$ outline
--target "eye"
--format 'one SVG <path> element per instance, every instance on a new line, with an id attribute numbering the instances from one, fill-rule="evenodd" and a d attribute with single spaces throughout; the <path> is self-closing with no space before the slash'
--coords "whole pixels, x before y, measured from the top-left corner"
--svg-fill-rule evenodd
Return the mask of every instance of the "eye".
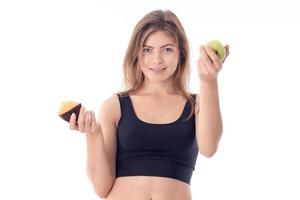
<path id="1" fill-rule="evenodd" d="M 171 48 L 165 48 L 165 50 L 164 48 L 165 52 L 170 52 L 168 53 L 175 51 Z"/>
<path id="2" fill-rule="evenodd" d="M 149 48 L 143 48 L 142 52 L 145 53 L 150 53 L 152 50 Z"/>

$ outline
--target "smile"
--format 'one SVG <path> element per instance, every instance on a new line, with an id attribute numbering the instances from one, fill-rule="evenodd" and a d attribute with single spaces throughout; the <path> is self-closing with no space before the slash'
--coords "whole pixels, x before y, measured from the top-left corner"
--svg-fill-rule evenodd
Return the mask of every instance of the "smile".
<path id="1" fill-rule="evenodd" d="M 166 69 L 167 68 L 150 68 L 150 70 L 155 71 L 162 71 Z"/>

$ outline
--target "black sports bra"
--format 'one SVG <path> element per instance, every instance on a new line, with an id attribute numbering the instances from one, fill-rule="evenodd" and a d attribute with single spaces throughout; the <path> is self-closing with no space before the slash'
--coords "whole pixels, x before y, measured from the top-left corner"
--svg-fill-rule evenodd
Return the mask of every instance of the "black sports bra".
<path id="1" fill-rule="evenodd" d="M 153 124 L 142 121 L 135 114 L 130 96 L 122 96 L 118 93 L 121 109 L 121 117 L 118 124 L 117 133 L 117 152 L 116 173 L 116 177 L 129 176 L 156 176 L 173 178 L 190 184 L 198 153 L 198 149 L 196 141 L 195 126 L 195 118 L 194 113 L 189 120 L 185 120 L 189 115 L 191 108 L 189 101 L 186 102 L 184 109 L 180 116 L 176 121 L 166 124 Z M 195 100 L 196 95 L 192 94 L 192 95 Z"/>

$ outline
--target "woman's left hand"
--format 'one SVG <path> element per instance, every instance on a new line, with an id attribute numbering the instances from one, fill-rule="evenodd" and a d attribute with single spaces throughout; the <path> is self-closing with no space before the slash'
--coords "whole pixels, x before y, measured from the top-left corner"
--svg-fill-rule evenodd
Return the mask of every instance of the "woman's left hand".
<path id="1" fill-rule="evenodd" d="M 215 81 L 217 80 L 217 76 L 219 72 L 222 68 L 222 66 L 226 59 L 229 54 L 229 45 L 225 45 L 226 53 L 225 57 L 222 62 L 215 52 L 210 47 L 201 45 L 200 48 L 200 56 L 197 63 L 198 65 L 198 75 L 201 82 L 210 82 Z"/>

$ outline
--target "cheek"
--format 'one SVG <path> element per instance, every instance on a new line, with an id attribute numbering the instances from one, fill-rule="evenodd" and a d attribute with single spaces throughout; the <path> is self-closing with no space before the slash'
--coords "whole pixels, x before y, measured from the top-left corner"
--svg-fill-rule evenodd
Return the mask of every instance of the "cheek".
<path id="1" fill-rule="evenodd" d="M 173 68 L 174 68 L 174 71 L 176 69 L 178 65 L 178 61 L 177 58 L 173 58 L 169 59 L 167 63 L 168 63 L 168 67 Z"/>
<path id="2" fill-rule="evenodd" d="M 145 59 L 141 59 L 139 62 L 139 66 L 140 70 L 144 73 L 148 73 L 148 69 L 150 65 L 149 63 L 150 62 Z"/>
<path id="3" fill-rule="evenodd" d="M 143 68 L 144 68 L 150 65 L 151 64 L 151 60 L 150 57 L 143 57 L 140 59 L 140 63 Z"/>
<path id="4" fill-rule="evenodd" d="M 172 66 L 177 66 L 177 65 L 179 61 L 179 56 L 176 54 L 172 54 L 174 55 L 166 55 L 165 60 L 165 62 Z"/>
<path id="5" fill-rule="evenodd" d="M 164 66 L 165 65 L 169 68 L 175 68 L 176 70 L 179 60 L 180 59 L 176 56 L 165 56 L 163 59 Z M 149 57 L 145 56 L 142 56 L 140 59 L 140 65 L 142 69 L 147 69 L 152 66 L 152 60 L 150 56 Z"/>

